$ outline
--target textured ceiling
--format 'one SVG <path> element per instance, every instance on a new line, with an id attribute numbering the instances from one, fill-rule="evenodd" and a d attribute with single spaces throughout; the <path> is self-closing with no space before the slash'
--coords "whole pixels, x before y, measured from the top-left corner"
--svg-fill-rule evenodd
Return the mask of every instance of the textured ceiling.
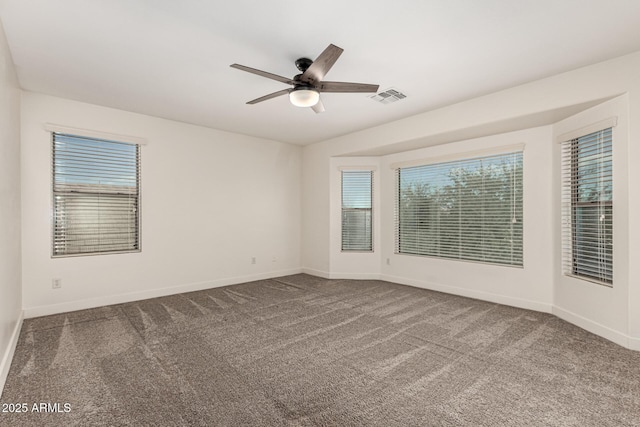
<path id="1" fill-rule="evenodd" d="M 600 61 L 640 50 L 640 0 L 543 0 L 531 1 L 495 0 L 457 0 L 335 1 L 277 0 L 271 1 L 121 0 L 0 0 L 0 13 L 22 89 L 260 137 L 304 145 L 384 123 Z M 313 59 L 331 42 L 345 51 L 325 79 L 380 84 L 380 89 L 397 88 L 408 95 L 407 99 L 386 105 L 374 102 L 364 94 L 322 94 L 326 112 L 321 114 L 292 106 L 285 96 L 252 106 L 244 102 L 287 87 L 283 84 L 230 68 L 234 62 L 289 77 L 298 74 L 293 62 L 304 55 Z"/>

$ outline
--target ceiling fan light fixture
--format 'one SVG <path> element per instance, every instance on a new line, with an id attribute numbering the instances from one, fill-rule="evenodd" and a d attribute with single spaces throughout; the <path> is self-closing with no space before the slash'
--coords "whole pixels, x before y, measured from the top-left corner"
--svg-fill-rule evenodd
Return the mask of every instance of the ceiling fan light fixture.
<path id="1" fill-rule="evenodd" d="M 311 88 L 307 87 L 301 87 L 295 88 L 289 93 L 290 102 L 294 105 L 298 107 L 311 107 L 317 104 L 320 98 L 319 92 Z"/>

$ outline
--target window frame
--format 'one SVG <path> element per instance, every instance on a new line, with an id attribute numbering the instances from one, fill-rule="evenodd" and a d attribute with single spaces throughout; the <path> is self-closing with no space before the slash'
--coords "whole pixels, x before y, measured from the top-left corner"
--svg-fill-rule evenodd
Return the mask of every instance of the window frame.
<path id="1" fill-rule="evenodd" d="M 561 163 L 563 168 L 561 182 L 563 199 L 562 242 L 562 271 L 565 276 L 611 288 L 614 286 L 614 214 L 614 164 L 613 160 L 615 120 L 604 121 L 605 125 L 597 127 L 590 127 L 577 134 L 573 133 L 570 138 L 562 138 L 562 159 Z M 579 154 L 581 138 L 595 137 L 608 131 L 611 135 L 609 141 L 603 140 L 596 143 L 596 148 L 608 142 L 611 150 L 605 155 L 603 151 L 602 157 L 608 157 L 607 161 L 611 163 L 610 170 L 611 200 L 580 201 L 580 186 L 585 184 L 579 180 L 580 173 Z M 609 211 L 610 219 L 610 229 L 598 230 L 596 240 L 602 240 L 603 245 L 610 245 L 610 262 L 598 260 L 595 262 L 604 266 L 602 275 L 589 274 L 584 267 L 584 258 L 588 258 L 588 254 L 580 256 L 576 253 L 577 241 L 580 225 L 575 219 L 579 217 L 578 210 L 589 208 L 597 211 L 597 216 L 604 215 Z M 599 166 L 598 179 L 602 176 L 606 177 L 606 166 Z M 588 223 L 582 228 L 590 229 L 588 222 L 584 220 L 581 224 Z M 605 277 L 608 266 L 610 270 L 610 278 Z M 610 243 L 606 243 L 607 237 L 611 239 Z M 603 256 L 607 258 L 606 248 Z M 566 171 L 567 164 L 570 169 Z M 587 147 L 592 144 L 587 142 Z"/>
<path id="2" fill-rule="evenodd" d="M 146 145 L 146 140 L 141 138 L 126 136 L 109 134 L 101 132 L 88 131 L 60 126 L 47 123 L 44 129 L 50 132 L 51 154 L 50 162 L 51 166 L 51 170 L 50 174 L 51 180 L 50 192 L 51 198 L 51 258 L 62 258 L 119 254 L 138 253 L 142 252 L 142 212 L 141 205 L 142 200 L 141 169 L 142 145 Z M 56 192 L 55 188 L 56 184 L 55 158 L 56 154 L 56 135 L 102 142 L 135 146 L 136 153 L 136 157 L 135 161 L 136 165 L 136 218 L 135 225 L 136 235 L 136 249 L 113 250 L 69 253 L 56 253 L 55 247 L 56 243 Z M 78 194 L 92 194 L 92 192 L 85 192 L 79 191 Z M 105 193 L 110 196 L 118 196 L 117 194 L 109 193 Z"/>
<path id="3" fill-rule="evenodd" d="M 341 253 L 371 253 L 375 252 L 374 237 L 374 170 L 370 169 L 341 169 L 340 182 L 340 194 L 341 208 L 340 212 L 341 218 L 340 225 L 341 223 Z M 345 212 L 369 212 L 369 228 L 368 232 L 370 237 L 369 248 L 350 249 L 345 247 L 345 242 L 344 238 L 345 234 L 344 230 L 345 222 Z M 370 179 L 369 186 L 369 208 L 345 208 L 344 203 L 344 176 L 345 174 L 354 173 L 368 174 Z"/>
<path id="4" fill-rule="evenodd" d="M 418 161 L 410 161 L 399 164 L 391 165 L 395 172 L 396 197 L 395 210 L 395 244 L 394 253 L 400 255 L 415 256 L 431 258 L 442 260 L 457 261 L 516 268 L 524 268 L 525 259 L 524 252 L 524 144 L 514 144 L 514 145 L 491 149 L 463 153 L 453 156 L 444 156 L 430 160 Z M 419 253 L 402 251 L 401 220 L 402 213 L 401 209 L 402 193 L 402 169 L 421 167 L 438 169 L 451 165 L 447 170 L 451 171 L 462 166 L 466 163 L 471 163 L 475 161 L 492 160 L 501 161 L 508 160 L 510 156 L 513 160 L 511 162 L 512 167 L 517 167 L 517 176 L 510 177 L 516 184 L 511 190 L 511 196 L 508 203 L 513 206 L 511 214 L 520 223 L 519 236 L 520 245 L 516 248 L 520 250 L 515 258 L 511 258 L 508 262 L 502 262 L 494 257 L 493 259 L 480 259 L 462 256 L 462 252 L 466 245 L 464 238 L 459 237 L 459 256 L 450 256 L 440 253 Z M 438 233 L 443 233 L 449 230 L 438 228 Z M 513 226 L 510 226 L 510 234 L 513 239 Z M 459 236 L 463 236 L 463 229 L 459 228 Z M 520 198 L 519 207 L 515 201 L 516 197 Z M 512 242 L 511 247 L 518 246 Z M 488 229 L 494 225 L 487 225 Z M 494 256 L 493 252 L 487 253 Z M 424 240 L 418 240 L 416 244 Z M 430 172 L 424 174 L 429 175 Z"/>

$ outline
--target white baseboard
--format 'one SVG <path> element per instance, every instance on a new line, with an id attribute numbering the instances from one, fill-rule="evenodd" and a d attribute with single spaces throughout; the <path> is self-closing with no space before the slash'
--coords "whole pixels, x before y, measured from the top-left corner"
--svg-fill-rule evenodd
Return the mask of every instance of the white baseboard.
<path id="1" fill-rule="evenodd" d="M 330 279 L 343 279 L 364 280 L 380 280 L 381 275 L 377 273 L 332 273 L 328 274 Z"/>
<path id="2" fill-rule="evenodd" d="M 382 274 L 379 278 L 386 281 L 447 293 L 481 300 L 525 309 L 547 313 L 552 313 L 552 305 L 547 303 L 495 294 L 491 293 L 446 285 L 402 277 Z"/>
<path id="3" fill-rule="evenodd" d="M 342 279 L 365 280 L 381 280 L 381 275 L 377 273 L 343 273 L 329 272 L 307 268 L 302 268 L 302 273 L 308 274 L 310 275 L 327 279 Z"/>
<path id="4" fill-rule="evenodd" d="M 329 272 L 323 271 L 307 268 L 303 268 L 302 271 L 303 273 L 327 279 L 342 279 L 365 280 L 380 280 L 381 275 L 378 273 L 351 273 Z"/>
<path id="5" fill-rule="evenodd" d="M 381 274 L 377 276 L 379 279 L 401 284 L 468 297 L 530 310 L 553 314 L 557 317 L 588 331 L 611 341 L 628 349 L 640 351 L 640 338 L 630 336 L 605 326 L 557 306 L 551 304 L 478 291 L 401 277 Z"/>
<path id="6" fill-rule="evenodd" d="M 23 322 L 25 312 L 21 311 L 12 334 L 10 338 L 9 344 L 0 362 L 0 396 L 2 395 L 4 388 L 9 372 L 15 351 L 20 334 L 21 329 Z"/>
<path id="7" fill-rule="evenodd" d="M 628 348 L 632 350 L 640 351 L 640 338 L 630 337 L 629 338 L 629 344 Z"/>
<path id="8" fill-rule="evenodd" d="M 303 268 L 301 272 L 308 274 L 328 279 L 380 280 L 383 280 L 395 283 L 457 295 L 531 310 L 547 313 L 552 313 L 552 305 L 547 303 L 511 297 L 479 291 L 472 290 L 402 277 L 382 274 L 362 273 L 342 273 L 326 272 L 307 268 Z"/>
<path id="9" fill-rule="evenodd" d="M 301 273 L 303 269 L 298 268 L 268 272 L 254 275 L 233 277 L 203 282 L 194 283 L 137 292 L 113 295 L 49 305 L 30 307 L 24 309 L 24 318 L 30 318 L 74 311 L 87 309 L 122 303 L 183 293 L 254 281 L 267 279 Z"/>
<path id="10" fill-rule="evenodd" d="M 331 279 L 331 275 L 329 272 L 303 267 L 301 271 L 302 273 L 327 279 Z"/>
<path id="11" fill-rule="evenodd" d="M 0 368 L 0 385 L 4 386 L 19 334 L 23 318 L 29 318 L 80 310 L 194 291 L 301 273 L 307 274 L 328 279 L 343 279 L 382 280 L 486 301 L 526 309 L 553 314 L 558 317 L 584 329 L 629 349 L 640 350 L 640 338 L 631 337 L 564 309 L 547 303 L 462 288 L 397 276 L 381 274 L 359 273 L 334 273 L 308 268 L 296 268 L 246 276 L 242 276 L 195 283 L 131 293 L 121 294 L 64 303 L 25 308 L 15 329 L 10 346 L 4 354 Z"/>
<path id="12" fill-rule="evenodd" d="M 624 347 L 636 350 L 640 350 L 640 339 L 634 338 L 579 315 L 570 311 L 554 305 L 553 310 L 553 314 L 558 317 L 581 328 L 611 341 Z"/>
<path id="13" fill-rule="evenodd" d="M 629 349 L 640 351 L 640 338 L 632 337 L 617 331 L 552 304 L 479 291 L 397 276 L 378 274 L 334 273 L 320 272 L 308 269 L 303 269 L 305 273 L 331 279 L 376 279 L 426 289 L 442 292 L 525 309 L 552 314 L 579 327 Z"/>

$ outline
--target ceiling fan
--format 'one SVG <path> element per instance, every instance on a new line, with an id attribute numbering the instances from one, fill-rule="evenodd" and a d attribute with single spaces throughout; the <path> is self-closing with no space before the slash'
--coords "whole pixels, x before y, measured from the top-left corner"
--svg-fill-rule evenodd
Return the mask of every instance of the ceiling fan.
<path id="1" fill-rule="evenodd" d="M 379 85 L 358 83 L 323 81 L 324 77 L 334 64 L 342 53 L 344 49 L 331 44 L 313 61 L 307 58 L 301 58 L 295 61 L 295 65 L 301 73 L 290 79 L 282 76 L 238 64 L 232 64 L 231 67 L 244 71 L 288 84 L 294 87 L 281 90 L 247 102 L 247 104 L 254 104 L 287 94 L 292 104 L 299 107 L 311 107 L 317 114 L 325 111 L 320 96 L 320 92 L 347 93 L 360 93 L 377 92 Z"/>

